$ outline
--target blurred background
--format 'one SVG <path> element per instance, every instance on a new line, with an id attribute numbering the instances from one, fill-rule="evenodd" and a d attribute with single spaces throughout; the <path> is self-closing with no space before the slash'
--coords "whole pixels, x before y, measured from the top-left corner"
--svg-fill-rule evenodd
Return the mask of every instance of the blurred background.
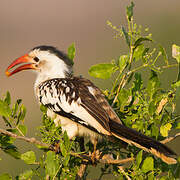
<path id="1" fill-rule="evenodd" d="M 115 25 L 126 25 L 125 7 L 131 3 L 127 0 L 98 0 L 85 1 L 83 0 L 34 0 L 18 0 L 14 1 L 10 0 L 0 0 L 0 60 L 1 64 L 0 73 L 0 93 L 1 97 L 9 90 L 12 96 L 13 103 L 18 98 L 23 98 L 23 103 L 27 108 L 26 125 L 29 127 L 28 136 L 35 136 L 37 131 L 37 126 L 41 124 L 41 115 L 37 101 L 34 96 L 33 87 L 35 78 L 35 74 L 28 72 L 22 72 L 10 78 L 5 77 L 4 72 L 8 65 L 16 58 L 26 53 L 35 46 L 42 45 L 53 45 L 66 52 L 69 45 L 74 41 L 77 48 L 74 67 L 76 76 L 80 74 L 87 78 L 91 79 L 98 87 L 103 88 L 103 80 L 95 80 L 88 75 L 88 70 L 90 66 L 97 63 L 108 62 L 122 54 L 128 51 L 123 39 L 113 39 L 113 30 L 106 25 L 106 21 L 109 20 Z M 154 39 L 164 46 L 167 50 L 168 55 L 171 60 L 171 47 L 173 43 L 180 45 L 180 0 L 153 0 L 149 1 L 139 0 L 134 0 L 135 5 L 134 12 L 134 19 L 138 25 L 139 23 L 144 27 L 149 27 Z M 0 151 L 0 156 L 2 159 L 0 162 L 0 174 L 4 172 L 8 172 L 15 176 L 23 170 L 21 168 L 27 169 L 25 164 L 16 160 Z M 163 78 L 167 81 L 173 81 L 176 77 L 175 75 L 176 69 L 174 68 Z M 180 155 L 180 148 L 178 149 L 180 142 L 180 138 L 171 143 L 171 148 L 176 148 L 176 152 Z M 32 147 L 26 143 L 24 148 L 24 143 L 19 143 L 21 149 L 26 151 Z M 0 125 L 3 127 L 2 119 Z"/>

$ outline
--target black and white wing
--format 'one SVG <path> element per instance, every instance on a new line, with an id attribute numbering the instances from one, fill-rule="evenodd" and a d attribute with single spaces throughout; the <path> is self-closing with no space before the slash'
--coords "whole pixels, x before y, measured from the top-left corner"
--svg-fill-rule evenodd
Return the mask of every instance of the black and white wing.
<path id="1" fill-rule="evenodd" d="M 83 78 L 76 77 L 72 78 L 58 78 L 49 80 L 44 82 L 39 85 L 38 92 L 38 96 L 40 103 L 41 103 L 51 109 L 56 113 L 62 116 L 66 116 L 70 119 L 87 127 L 91 127 L 95 129 L 100 133 L 107 135 L 110 135 L 109 118 L 111 115 L 117 117 L 114 113 L 110 111 L 111 109 L 109 105 L 104 97 L 98 88 L 93 85 L 90 81 Z M 111 112 L 110 115 L 106 112 Z"/>

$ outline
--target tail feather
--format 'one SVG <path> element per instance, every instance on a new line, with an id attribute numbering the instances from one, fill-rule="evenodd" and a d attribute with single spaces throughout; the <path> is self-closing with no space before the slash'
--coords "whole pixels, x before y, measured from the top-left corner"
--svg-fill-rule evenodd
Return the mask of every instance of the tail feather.
<path id="1" fill-rule="evenodd" d="M 175 164 L 177 163 L 176 159 L 175 159 L 170 156 L 175 155 L 177 154 L 173 152 L 173 151 L 163 144 L 162 144 L 159 142 L 138 132 L 132 129 L 125 126 L 114 121 L 110 121 L 110 127 L 112 135 L 131 145 L 135 145 L 135 146 L 153 154 L 161 159 L 168 164 Z"/>

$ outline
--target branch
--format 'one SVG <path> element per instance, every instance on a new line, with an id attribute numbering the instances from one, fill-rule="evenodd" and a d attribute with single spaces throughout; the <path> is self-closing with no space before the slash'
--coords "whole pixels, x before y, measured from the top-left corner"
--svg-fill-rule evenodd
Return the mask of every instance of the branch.
<path id="1" fill-rule="evenodd" d="M 127 180 L 131 180 L 131 179 L 124 170 L 122 166 L 118 166 L 119 169 L 121 173 L 125 176 Z"/>
<path id="2" fill-rule="evenodd" d="M 113 107 L 117 99 L 119 92 L 123 85 L 126 77 L 126 75 L 124 74 L 120 83 L 118 87 L 118 89 L 116 93 L 116 95 L 111 106 Z"/>
<path id="3" fill-rule="evenodd" d="M 51 150 L 52 150 L 51 146 L 49 144 L 43 143 L 34 138 L 35 137 L 29 138 L 24 136 L 20 136 L 6 130 L 0 128 L 0 133 L 7 135 L 11 137 L 25 141 L 33 144 L 43 146 L 41 147 L 47 148 Z M 111 164 L 123 164 L 134 160 L 134 158 L 118 159 L 116 159 L 110 158 L 110 155 L 107 155 L 107 154 L 102 157 L 101 156 L 97 156 L 95 160 L 96 163 Z M 82 159 L 85 163 L 91 162 L 92 163 L 91 155 L 75 153 L 76 152 L 70 152 L 71 155 Z M 177 133 L 175 136 L 164 139 L 166 140 L 161 141 L 162 144 L 165 144 L 173 140 L 179 136 L 180 136 L 180 133 Z M 86 166 L 84 165 L 83 164 L 81 168 L 83 172 L 83 170 L 85 170 Z"/>
<path id="4" fill-rule="evenodd" d="M 165 144 L 173 140 L 179 136 L 180 136 L 180 133 L 177 133 L 177 134 L 171 137 L 169 137 L 161 141 L 159 141 L 163 144 Z"/>
<path id="5" fill-rule="evenodd" d="M 41 142 L 35 139 L 34 137 L 30 138 L 24 136 L 20 136 L 6 130 L 0 128 L 0 133 L 7 135 L 11 137 L 25 141 L 33 144 L 39 145 L 46 148 L 49 148 L 49 145 Z"/>
<path id="6" fill-rule="evenodd" d="M 0 133 L 7 135 L 11 137 L 25 141 L 33 144 L 43 146 L 41 147 L 47 148 L 51 150 L 52 150 L 51 145 L 44 143 L 41 142 L 35 139 L 34 137 L 30 138 L 24 136 L 20 136 L 6 130 L 0 128 Z M 96 163 L 99 162 L 99 163 L 108 164 L 121 164 L 129 162 L 129 161 L 133 161 L 135 159 L 133 158 L 129 158 L 120 160 L 109 158 L 108 155 L 104 155 L 103 157 L 99 156 L 95 159 Z M 91 155 L 75 153 L 76 152 L 70 152 L 71 155 L 79 158 L 83 159 L 84 162 L 88 163 L 88 162 L 92 163 Z M 84 168 L 86 167 L 81 167 Z"/>
<path id="7" fill-rule="evenodd" d="M 87 163 L 82 163 L 80 166 L 79 170 L 76 176 L 76 180 L 81 180 L 84 174 L 87 167 Z"/>
<path id="8" fill-rule="evenodd" d="M 100 159 L 99 161 L 100 163 L 109 164 L 124 164 L 128 162 L 130 162 L 134 160 L 134 158 L 127 158 L 125 159 L 113 159 L 115 160 L 109 159 Z"/>

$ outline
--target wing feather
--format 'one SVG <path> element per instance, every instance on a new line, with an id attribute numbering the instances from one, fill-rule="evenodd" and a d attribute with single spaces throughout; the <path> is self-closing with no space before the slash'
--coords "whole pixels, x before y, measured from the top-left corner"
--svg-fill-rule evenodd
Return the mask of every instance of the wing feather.
<path id="1" fill-rule="evenodd" d="M 89 91 L 88 87 L 90 86 L 94 88 L 92 83 L 88 80 L 81 78 L 55 78 L 57 79 L 52 79 L 44 82 L 40 84 L 39 89 L 38 97 L 41 103 L 49 108 L 51 108 L 54 112 L 58 114 L 59 112 L 63 110 L 64 112 L 69 113 L 78 118 L 86 124 L 94 128 L 98 131 L 103 134 L 110 135 L 109 120 L 109 119 L 108 115 L 104 109 L 99 103 L 96 97 Z M 53 93 L 52 91 L 53 88 Z"/>

